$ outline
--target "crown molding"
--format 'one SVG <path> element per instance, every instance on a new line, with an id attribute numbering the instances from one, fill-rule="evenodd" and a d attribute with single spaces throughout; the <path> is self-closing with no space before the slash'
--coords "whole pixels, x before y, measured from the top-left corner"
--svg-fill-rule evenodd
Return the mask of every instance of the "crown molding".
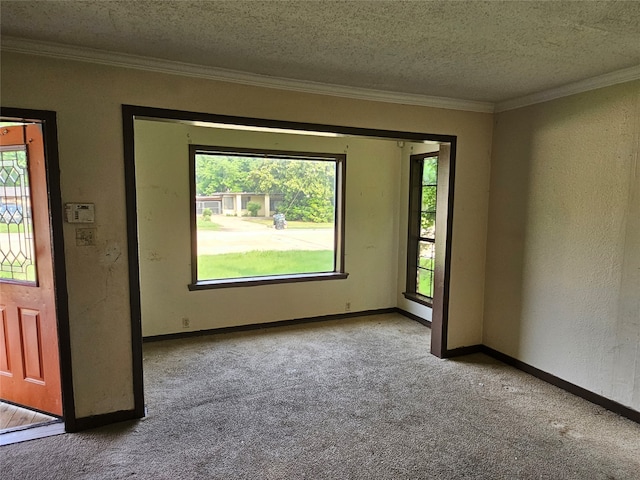
<path id="1" fill-rule="evenodd" d="M 389 103 L 410 105 L 486 113 L 493 113 L 495 108 L 493 103 L 423 95 L 403 93 L 361 88 L 268 76 L 212 67 L 95 49 L 5 36 L 2 40 L 0 47 L 3 51 L 42 56 L 53 58 L 78 61 L 147 71 L 220 81 L 246 85 L 291 91 Z"/>
<path id="2" fill-rule="evenodd" d="M 495 112 L 502 112 L 520 108 L 556 99 L 601 88 L 607 87 L 640 79 L 640 65 L 612 72 L 565 85 L 529 95 L 509 100 L 496 103 Z"/>
<path id="3" fill-rule="evenodd" d="M 584 92 L 640 79 L 640 65 L 616 71 L 529 95 L 495 103 L 370 89 L 268 76 L 232 70 L 199 65 L 82 47 L 4 36 L 0 45 L 2 51 L 42 56 L 168 74 L 240 84 L 252 86 L 370 101 L 485 113 L 502 112 L 520 108 Z"/>

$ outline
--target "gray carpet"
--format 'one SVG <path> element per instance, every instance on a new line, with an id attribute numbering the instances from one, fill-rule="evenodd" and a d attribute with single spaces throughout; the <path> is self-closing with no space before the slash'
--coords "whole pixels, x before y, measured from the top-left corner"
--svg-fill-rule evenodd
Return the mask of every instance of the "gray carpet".
<path id="1" fill-rule="evenodd" d="M 430 331 L 422 325 L 394 314 L 248 332 L 151 343 L 144 346 L 145 390 L 149 414 L 147 419 L 0 448 L 0 477 L 4 479 L 502 479 L 640 479 L 640 426 L 478 353 L 455 360 L 440 360 L 428 354 Z"/>

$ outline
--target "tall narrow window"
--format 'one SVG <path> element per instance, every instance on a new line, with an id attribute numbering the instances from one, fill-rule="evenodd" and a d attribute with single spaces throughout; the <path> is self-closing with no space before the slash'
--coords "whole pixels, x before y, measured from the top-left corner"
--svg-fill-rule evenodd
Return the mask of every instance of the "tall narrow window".
<path id="1" fill-rule="evenodd" d="M 430 152 L 430 154 L 411 155 L 410 178 L 409 225 L 407 271 L 407 293 L 423 303 L 431 306 L 434 296 L 434 282 L 436 246 L 436 212 L 438 165 L 438 155 Z"/>
<path id="2" fill-rule="evenodd" d="M 192 190 L 192 289 L 217 288 L 256 282 L 262 283 L 344 277 L 342 240 L 343 224 L 343 186 L 345 154 L 304 153 L 203 146 L 191 146 Z M 223 210 L 217 213 L 213 209 L 198 211 L 199 199 L 204 198 L 222 198 Z"/>

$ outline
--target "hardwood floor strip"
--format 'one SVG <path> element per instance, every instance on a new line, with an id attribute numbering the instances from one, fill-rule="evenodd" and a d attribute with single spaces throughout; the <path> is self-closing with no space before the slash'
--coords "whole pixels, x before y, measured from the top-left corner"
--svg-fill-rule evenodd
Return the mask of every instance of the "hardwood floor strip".
<path id="1" fill-rule="evenodd" d="M 19 427 L 17 426 L 27 425 L 31 422 L 32 414 L 33 412 L 19 408 L 17 408 L 8 425 L 7 426 L 8 428 Z"/>
<path id="2" fill-rule="evenodd" d="M 45 423 L 57 420 L 56 418 L 51 416 L 17 406 L 12 404 L 0 402 L 0 434 L 2 434 L 4 430 L 14 430 L 18 428 L 28 427 L 30 425 Z"/>
<path id="3" fill-rule="evenodd" d="M 17 409 L 18 408 L 14 406 L 9 404 L 0 403 L 0 429 L 5 429 L 8 425 Z"/>

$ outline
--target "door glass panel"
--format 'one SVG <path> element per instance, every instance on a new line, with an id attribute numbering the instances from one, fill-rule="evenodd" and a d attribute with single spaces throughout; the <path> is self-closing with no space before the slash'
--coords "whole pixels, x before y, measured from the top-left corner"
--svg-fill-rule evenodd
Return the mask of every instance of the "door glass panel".
<path id="1" fill-rule="evenodd" d="M 15 146 L 0 147 L 0 281 L 13 281 L 32 284 L 36 283 L 36 267 L 34 257 L 34 243 L 31 201 L 30 196 L 27 153 L 25 147 Z"/>

